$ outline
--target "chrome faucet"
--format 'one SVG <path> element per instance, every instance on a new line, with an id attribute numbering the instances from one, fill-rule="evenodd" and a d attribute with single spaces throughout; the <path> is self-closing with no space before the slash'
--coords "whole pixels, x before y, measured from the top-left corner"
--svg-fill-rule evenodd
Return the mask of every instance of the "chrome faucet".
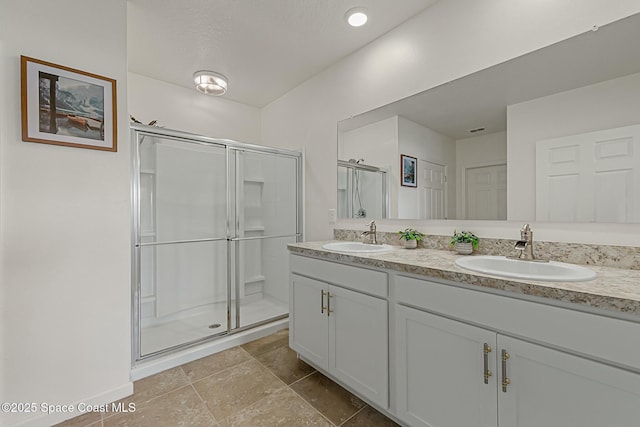
<path id="1" fill-rule="evenodd" d="M 360 234 L 360 237 L 369 236 L 369 243 L 371 244 L 378 245 L 376 233 L 376 225 L 374 219 L 367 224 L 368 227 L 369 225 L 369 230 L 365 231 Z"/>
<path id="2" fill-rule="evenodd" d="M 522 237 L 515 244 L 514 248 L 521 252 L 517 255 L 513 256 L 509 256 L 508 258 L 530 261 L 547 262 L 549 260 L 543 260 L 535 258 L 533 251 L 533 233 L 529 224 L 524 224 L 520 231 Z"/>

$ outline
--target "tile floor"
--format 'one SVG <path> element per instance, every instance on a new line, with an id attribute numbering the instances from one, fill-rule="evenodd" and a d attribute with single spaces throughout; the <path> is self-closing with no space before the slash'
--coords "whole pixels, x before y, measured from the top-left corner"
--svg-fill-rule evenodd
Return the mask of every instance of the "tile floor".
<path id="1" fill-rule="evenodd" d="M 305 426 L 384 427 L 397 425 L 352 394 L 297 358 L 295 353 L 288 348 L 288 331 L 284 330 L 261 339 L 206 357 L 135 382 L 133 395 L 120 401 L 126 406 L 135 402 L 136 412 L 124 413 L 90 413 L 67 421 L 57 426 L 90 427 L 132 426 L 150 427 L 249 426 L 253 427 L 292 426 Z"/>

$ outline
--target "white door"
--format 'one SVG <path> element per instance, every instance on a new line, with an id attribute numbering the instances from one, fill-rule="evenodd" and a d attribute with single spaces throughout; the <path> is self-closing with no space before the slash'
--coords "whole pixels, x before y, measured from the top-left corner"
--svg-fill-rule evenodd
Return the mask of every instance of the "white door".
<path id="1" fill-rule="evenodd" d="M 329 286 L 329 302 L 330 306 L 329 319 L 329 372 L 342 381 L 356 392 L 384 408 L 388 408 L 388 328 L 387 301 L 338 287 Z"/>
<path id="2" fill-rule="evenodd" d="M 496 333 L 403 306 L 397 305 L 396 310 L 396 358 L 397 416 L 410 426 L 437 427 L 460 427 L 464 426 L 485 427 L 497 427 L 496 401 L 495 349 Z M 485 360 L 492 375 L 485 380 Z M 485 343 L 491 347 L 491 352 L 485 352 Z"/>
<path id="3" fill-rule="evenodd" d="M 472 168 L 466 169 L 465 176 L 465 219 L 486 220 L 506 220 L 507 211 L 506 194 L 506 185 L 507 181 L 506 174 L 506 164 Z"/>
<path id="4" fill-rule="evenodd" d="M 446 193 L 446 173 L 445 166 L 423 160 L 419 160 L 419 181 L 418 185 L 420 201 L 420 219 L 446 219 L 445 195 Z"/>
<path id="5" fill-rule="evenodd" d="M 292 274 L 290 288 L 290 347 L 323 370 L 328 370 L 328 330 L 327 307 L 327 295 L 328 285 L 319 281 Z"/>
<path id="6" fill-rule="evenodd" d="M 536 142 L 536 220 L 541 221 L 602 222 L 626 223 L 631 222 L 640 222 L 640 125 L 635 125 Z"/>
<path id="7" fill-rule="evenodd" d="M 499 426 L 504 427 L 575 426 L 586 427 L 626 427 L 638 425 L 640 421 L 640 375 L 548 348 L 511 338 L 498 335 L 498 350 L 507 350 L 509 357 L 506 361 L 506 372 L 496 373 L 501 381 L 505 374 L 510 383 L 504 392 L 501 385 L 498 393 L 499 415 Z"/>

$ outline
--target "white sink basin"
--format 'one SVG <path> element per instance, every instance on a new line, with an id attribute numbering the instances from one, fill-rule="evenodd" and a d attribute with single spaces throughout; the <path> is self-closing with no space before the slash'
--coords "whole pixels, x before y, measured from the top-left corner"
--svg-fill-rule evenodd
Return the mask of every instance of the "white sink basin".
<path id="1" fill-rule="evenodd" d="M 359 242 L 334 242 L 323 245 L 323 248 L 327 250 L 343 252 L 354 253 L 380 253 L 387 252 L 393 250 L 392 246 L 387 244 L 377 245 L 370 244 Z"/>
<path id="2" fill-rule="evenodd" d="M 534 262 L 510 259 L 503 256 L 468 256 L 456 259 L 455 264 L 465 269 L 486 274 L 532 280 L 551 281 L 585 281 L 594 279 L 596 276 L 596 272 L 590 269 L 576 265 L 550 261 L 548 262 Z"/>

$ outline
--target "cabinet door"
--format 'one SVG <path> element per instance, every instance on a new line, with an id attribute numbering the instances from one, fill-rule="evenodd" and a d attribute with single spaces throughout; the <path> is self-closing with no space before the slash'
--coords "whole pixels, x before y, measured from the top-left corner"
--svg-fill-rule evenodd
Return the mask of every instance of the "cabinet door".
<path id="1" fill-rule="evenodd" d="M 330 295 L 329 336 L 329 372 L 348 386 L 361 395 L 384 408 L 388 408 L 388 324 L 387 301 L 342 288 L 330 286 L 329 291 Z"/>
<path id="2" fill-rule="evenodd" d="M 506 427 L 572 426 L 589 427 L 626 427 L 639 424 L 640 416 L 640 375 L 559 351 L 511 338 L 498 335 L 498 348 L 506 350 L 509 354 L 506 364 L 506 375 L 510 381 L 505 393 L 499 386 L 499 426 Z M 501 368 L 499 375 L 501 380 L 503 373 Z"/>
<path id="3" fill-rule="evenodd" d="M 328 323 L 326 306 L 327 302 L 326 292 L 329 285 L 319 281 L 293 274 L 291 275 L 290 298 L 290 347 L 320 368 L 328 370 Z"/>
<path id="4" fill-rule="evenodd" d="M 396 305 L 396 360 L 397 416 L 411 426 L 439 427 L 482 426 L 497 427 L 496 404 L 495 345 L 496 333 L 404 306 Z M 486 354 L 487 366 L 492 373 L 485 384 L 484 372 L 485 354 L 485 344 L 489 345 L 492 351 Z"/>

